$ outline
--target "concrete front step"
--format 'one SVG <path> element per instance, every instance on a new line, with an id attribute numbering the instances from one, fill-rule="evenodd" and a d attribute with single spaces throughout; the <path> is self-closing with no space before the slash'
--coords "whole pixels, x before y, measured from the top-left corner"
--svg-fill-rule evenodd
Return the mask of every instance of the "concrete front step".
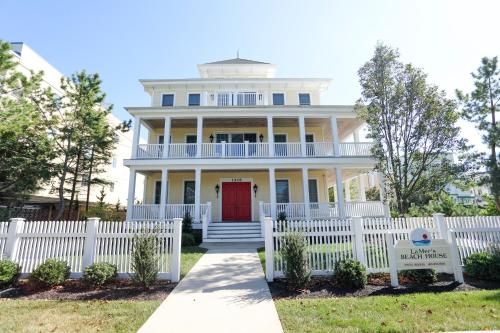
<path id="1" fill-rule="evenodd" d="M 218 234 L 209 233 L 208 236 L 208 238 L 245 238 L 262 237 L 261 234 L 262 233 L 250 233 L 242 234 L 238 233 L 222 234 L 218 233 Z"/>
<path id="2" fill-rule="evenodd" d="M 259 226 L 260 228 L 260 222 L 213 222 L 208 224 L 208 227 L 240 227 Z"/>
<path id="3" fill-rule="evenodd" d="M 209 230 L 208 233 L 209 235 L 222 234 L 240 234 L 244 235 L 245 234 L 252 234 L 256 233 L 260 234 L 260 229 L 244 229 L 240 230 L 228 229 L 229 230 L 223 229 L 225 230 Z"/>
<path id="4" fill-rule="evenodd" d="M 239 243 L 258 242 L 263 242 L 265 238 L 256 238 L 258 237 L 252 238 L 212 238 L 208 237 L 210 238 L 204 240 L 203 242 L 206 243 Z"/>

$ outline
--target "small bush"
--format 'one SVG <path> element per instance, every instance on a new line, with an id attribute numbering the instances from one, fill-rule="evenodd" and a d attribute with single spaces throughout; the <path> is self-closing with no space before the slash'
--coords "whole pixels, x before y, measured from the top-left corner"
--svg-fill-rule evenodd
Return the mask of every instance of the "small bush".
<path id="1" fill-rule="evenodd" d="M 197 245 L 201 244 L 203 240 L 202 237 L 202 230 L 200 229 L 193 229 L 192 233 L 194 237 L 195 241 L 195 245 Z"/>
<path id="2" fill-rule="evenodd" d="M 494 250 L 493 254 L 485 252 L 475 253 L 471 255 L 465 259 L 465 272 L 470 276 L 478 279 L 487 280 L 500 281 L 500 251 Z"/>
<path id="3" fill-rule="evenodd" d="M 361 289 L 366 285 L 367 281 L 367 275 L 365 267 L 357 260 L 349 259 L 343 259 L 335 262 L 333 276 L 335 284 L 342 288 L 355 289 Z"/>
<path id="4" fill-rule="evenodd" d="M 283 252 L 283 258 L 285 263 L 284 272 L 285 276 L 293 287 L 298 288 L 305 288 L 310 280 L 311 274 L 307 260 L 307 251 L 304 237 L 300 234 L 296 233 L 292 233 L 287 235 L 284 241 Z"/>
<path id="5" fill-rule="evenodd" d="M 132 267 L 135 273 L 132 276 L 133 283 L 144 288 L 148 288 L 156 282 L 159 266 L 158 264 L 159 260 L 157 253 L 157 242 L 156 231 L 145 232 L 136 236 L 134 246 L 132 252 Z"/>
<path id="6" fill-rule="evenodd" d="M 82 278 L 82 282 L 85 286 L 94 288 L 99 287 L 114 281 L 117 276 L 117 269 L 116 265 L 108 263 L 97 263 L 85 268 L 84 273 Z"/>
<path id="7" fill-rule="evenodd" d="M 0 287 L 7 287 L 16 283 L 19 277 L 21 268 L 19 265 L 9 260 L 0 260 Z"/>
<path id="8" fill-rule="evenodd" d="M 182 232 L 185 233 L 191 233 L 192 231 L 192 218 L 189 212 L 190 211 L 186 211 L 182 222 Z"/>
<path id="9" fill-rule="evenodd" d="M 48 259 L 34 270 L 30 275 L 29 278 L 30 283 L 38 287 L 51 287 L 62 284 L 69 278 L 70 274 L 70 268 L 65 261 L 54 259 Z"/>
<path id="10" fill-rule="evenodd" d="M 187 233 L 183 233 L 182 236 L 182 247 L 193 246 L 197 245 L 196 244 L 195 239 L 193 234 Z"/>
<path id="11" fill-rule="evenodd" d="M 287 221 L 287 216 L 286 212 L 282 211 L 281 210 L 278 214 L 277 219 L 279 221 Z"/>
<path id="12" fill-rule="evenodd" d="M 412 270 L 402 270 L 400 273 L 401 276 L 408 279 L 420 284 L 428 284 L 432 283 L 437 282 L 437 271 L 433 269 L 414 269 Z"/>

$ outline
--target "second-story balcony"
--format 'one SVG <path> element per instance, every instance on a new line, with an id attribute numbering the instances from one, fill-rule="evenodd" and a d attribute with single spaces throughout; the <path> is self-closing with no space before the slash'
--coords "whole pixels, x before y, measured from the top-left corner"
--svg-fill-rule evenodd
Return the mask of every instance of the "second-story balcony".
<path id="1" fill-rule="evenodd" d="M 359 142 L 339 143 L 336 153 L 335 145 L 331 142 L 314 142 L 305 144 L 305 151 L 303 151 L 300 142 L 274 143 L 270 145 L 269 143 L 253 143 L 249 142 L 239 143 L 230 143 L 222 142 L 220 143 L 202 143 L 200 154 L 198 154 L 198 145 L 194 143 L 154 144 L 140 144 L 137 149 L 136 156 L 137 159 L 181 159 L 204 158 L 289 158 L 310 157 L 314 158 L 319 157 L 366 157 L 371 156 L 371 149 L 373 144 L 369 142 Z"/>

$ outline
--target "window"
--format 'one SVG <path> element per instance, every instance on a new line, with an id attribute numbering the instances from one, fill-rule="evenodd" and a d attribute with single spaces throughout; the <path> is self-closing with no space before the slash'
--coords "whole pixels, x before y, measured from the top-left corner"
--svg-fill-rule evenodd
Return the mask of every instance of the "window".
<path id="1" fill-rule="evenodd" d="M 114 192 L 115 183 L 114 185 L 114 183 L 110 183 L 110 191 L 111 193 Z"/>
<path id="2" fill-rule="evenodd" d="M 310 105 L 310 94 L 308 93 L 299 93 L 299 105 Z"/>
<path id="3" fill-rule="evenodd" d="M 160 180 L 155 182 L 154 202 L 156 204 L 160 204 L 161 198 L 161 193 L 162 183 Z M 166 187 L 167 193 L 166 199 L 165 203 L 168 203 L 168 182 L 167 184 L 167 189 Z"/>
<path id="4" fill-rule="evenodd" d="M 174 95 L 172 94 L 163 94 L 162 97 L 162 106 L 173 106 L 174 104 Z"/>
<path id="5" fill-rule="evenodd" d="M 194 204 L 195 202 L 195 181 L 189 180 L 191 181 L 185 181 L 184 184 L 184 204 Z"/>
<path id="6" fill-rule="evenodd" d="M 318 193 L 317 180 L 315 179 L 310 179 L 308 180 L 309 190 L 309 201 L 312 203 L 316 203 L 319 201 L 318 198 Z"/>
<path id="7" fill-rule="evenodd" d="M 273 93 L 272 98 L 273 96 L 273 105 L 284 105 L 284 94 L 282 93 Z"/>
<path id="8" fill-rule="evenodd" d="M 87 175 L 83 175 L 81 181 L 81 186 L 85 186 L 84 187 L 88 186 L 89 180 L 89 176 Z"/>
<path id="9" fill-rule="evenodd" d="M 200 102 L 201 98 L 200 94 L 189 94 L 188 97 L 188 106 L 200 106 Z"/>
<path id="10" fill-rule="evenodd" d="M 289 203 L 289 185 L 288 180 L 276 180 L 276 197 L 277 203 Z"/>
<path id="11" fill-rule="evenodd" d="M 164 144 L 164 135 L 159 135 L 158 138 L 158 144 Z"/>
<path id="12" fill-rule="evenodd" d="M 117 166 L 117 158 L 115 157 L 113 157 L 112 162 L 112 168 L 116 168 Z"/>

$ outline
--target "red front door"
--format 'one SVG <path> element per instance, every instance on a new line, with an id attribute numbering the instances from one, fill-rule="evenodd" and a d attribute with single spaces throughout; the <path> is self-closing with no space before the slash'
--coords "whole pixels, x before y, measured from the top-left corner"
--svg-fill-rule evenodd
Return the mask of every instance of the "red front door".
<path id="1" fill-rule="evenodd" d="M 251 182 L 222 182 L 222 221 L 251 221 Z"/>

